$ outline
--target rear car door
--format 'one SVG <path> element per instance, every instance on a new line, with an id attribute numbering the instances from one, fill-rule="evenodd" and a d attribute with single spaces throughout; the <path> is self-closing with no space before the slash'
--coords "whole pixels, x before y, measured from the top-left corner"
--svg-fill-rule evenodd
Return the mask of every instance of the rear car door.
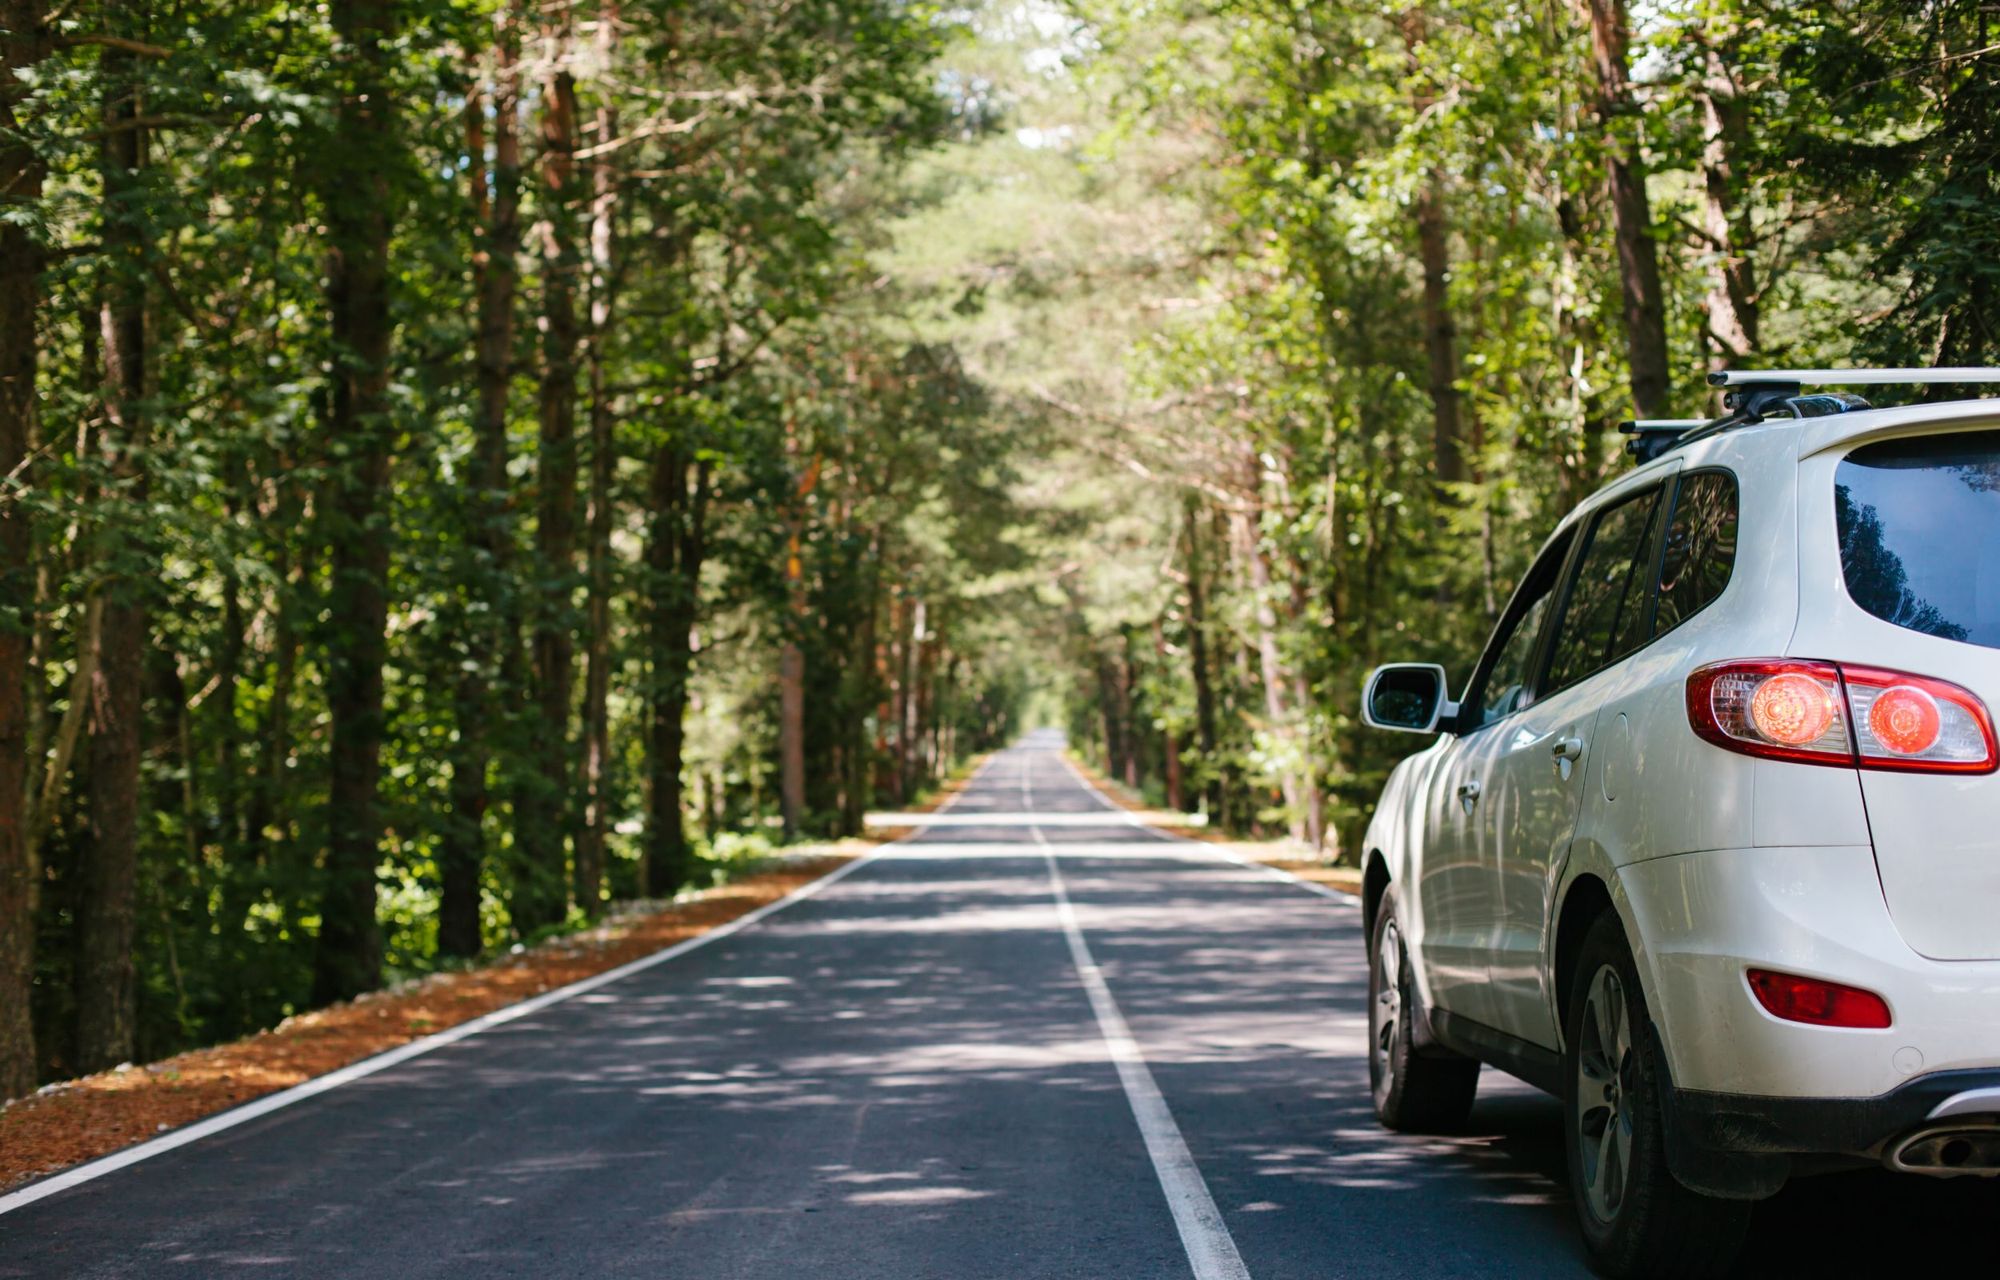
<path id="1" fill-rule="evenodd" d="M 1653 589 L 1664 505 L 1661 485 L 1617 497 L 1589 517 L 1567 574 L 1531 701 L 1524 710 L 1501 724 L 1486 744 L 1483 763 L 1485 818 L 1481 835 L 1491 844 L 1480 864 L 1490 878 L 1486 897 L 1492 913 L 1489 982 L 1496 1029 L 1553 1049 L 1559 1042 L 1543 952 L 1556 886 L 1577 825 L 1597 715 L 1606 687 L 1607 673 L 1651 639 Z"/>

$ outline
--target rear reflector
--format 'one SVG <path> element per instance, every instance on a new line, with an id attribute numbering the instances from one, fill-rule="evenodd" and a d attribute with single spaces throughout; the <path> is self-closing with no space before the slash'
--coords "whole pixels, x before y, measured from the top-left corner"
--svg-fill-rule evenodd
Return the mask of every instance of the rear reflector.
<path id="1" fill-rule="evenodd" d="M 1976 694 L 1948 682 L 1896 671 L 1818 661 L 1759 659 L 1719 663 L 1697 669 L 1687 679 L 1686 706 L 1691 728 L 1703 739 L 1742 754 L 1806 763 L 1896 771 L 1983 774 L 2000 767 L 2000 752 L 1990 714 Z"/>
<path id="2" fill-rule="evenodd" d="M 1762 1007 L 1776 1018 L 1813 1025 L 1860 1029 L 1887 1029 L 1891 1024 L 1890 1010 L 1883 998 L 1873 992 L 1828 981 L 1752 968 L 1747 971 L 1748 983 Z"/>

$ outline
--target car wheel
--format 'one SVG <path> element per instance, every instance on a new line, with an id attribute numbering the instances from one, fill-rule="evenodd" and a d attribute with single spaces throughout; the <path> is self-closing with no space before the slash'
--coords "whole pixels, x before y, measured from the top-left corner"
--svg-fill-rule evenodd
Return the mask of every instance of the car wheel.
<path id="1" fill-rule="evenodd" d="M 1477 1086 L 1479 1062 L 1437 1049 L 1419 1050 L 1414 1042 L 1411 1019 L 1415 1006 L 1408 951 L 1401 932 L 1394 892 L 1386 892 L 1377 910 L 1370 952 L 1369 1027 L 1369 1071 L 1376 1115 L 1387 1128 L 1410 1132 L 1438 1132 L 1462 1127 L 1471 1107 Z"/>
<path id="2" fill-rule="evenodd" d="M 1566 1147 L 1572 1195 L 1592 1261 L 1602 1273 L 1612 1277 L 1707 1276 L 1725 1273 L 1743 1241 L 1751 1210 L 1750 1202 L 1709 1197 L 1690 1190 L 1673 1178 L 1665 1157 L 1662 1089 L 1667 1076 L 1658 1059 L 1659 1039 L 1653 1032 L 1636 969 L 1617 917 L 1608 913 L 1596 920 L 1586 937 L 1571 983 L 1564 1051 Z"/>

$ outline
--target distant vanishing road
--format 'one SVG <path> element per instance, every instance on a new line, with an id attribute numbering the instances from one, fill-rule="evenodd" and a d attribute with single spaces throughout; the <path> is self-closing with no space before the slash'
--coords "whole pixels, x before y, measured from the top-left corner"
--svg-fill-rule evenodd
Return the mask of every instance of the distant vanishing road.
<path id="1" fill-rule="evenodd" d="M 1043 735 L 992 759 L 937 827 L 872 858 L 820 892 L 681 957 L 0 1216 L 0 1276 L 814 1277 L 1277 1278 L 1583 1274 L 1565 1197 L 1556 1103 L 1490 1071 L 1466 1135 L 1418 1139 L 1385 1134 L 1371 1119 L 1364 1056 L 1366 973 L 1357 906 L 1132 825 L 1081 782 Z M 1751 1273 L 1865 1259 L 1982 1246 L 1995 1201 L 1989 1190 L 1868 1173 L 1802 1183 L 1762 1211 Z"/>

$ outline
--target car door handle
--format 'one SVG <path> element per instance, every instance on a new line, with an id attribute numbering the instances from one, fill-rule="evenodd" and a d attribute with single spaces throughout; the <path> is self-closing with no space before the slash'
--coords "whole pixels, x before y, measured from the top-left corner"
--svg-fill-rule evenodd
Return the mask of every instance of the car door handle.
<path id="1" fill-rule="evenodd" d="M 1569 780 L 1573 771 L 1575 762 L 1581 757 L 1584 747 L 1584 742 L 1580 737 L 1566 736 L 1555 739 L 1551 745 L 1552 763 L 1560 779 L 1565 782 Z"/>
<path id="2" fill-rule="evenodd" d="M 1481 783 L 1477 780 L 1470 780 L 1460 785 L 1456 790 L 1457 797 L 1466 813 L 1470 813 L 1482 794 L 1483 788 Z"/>

